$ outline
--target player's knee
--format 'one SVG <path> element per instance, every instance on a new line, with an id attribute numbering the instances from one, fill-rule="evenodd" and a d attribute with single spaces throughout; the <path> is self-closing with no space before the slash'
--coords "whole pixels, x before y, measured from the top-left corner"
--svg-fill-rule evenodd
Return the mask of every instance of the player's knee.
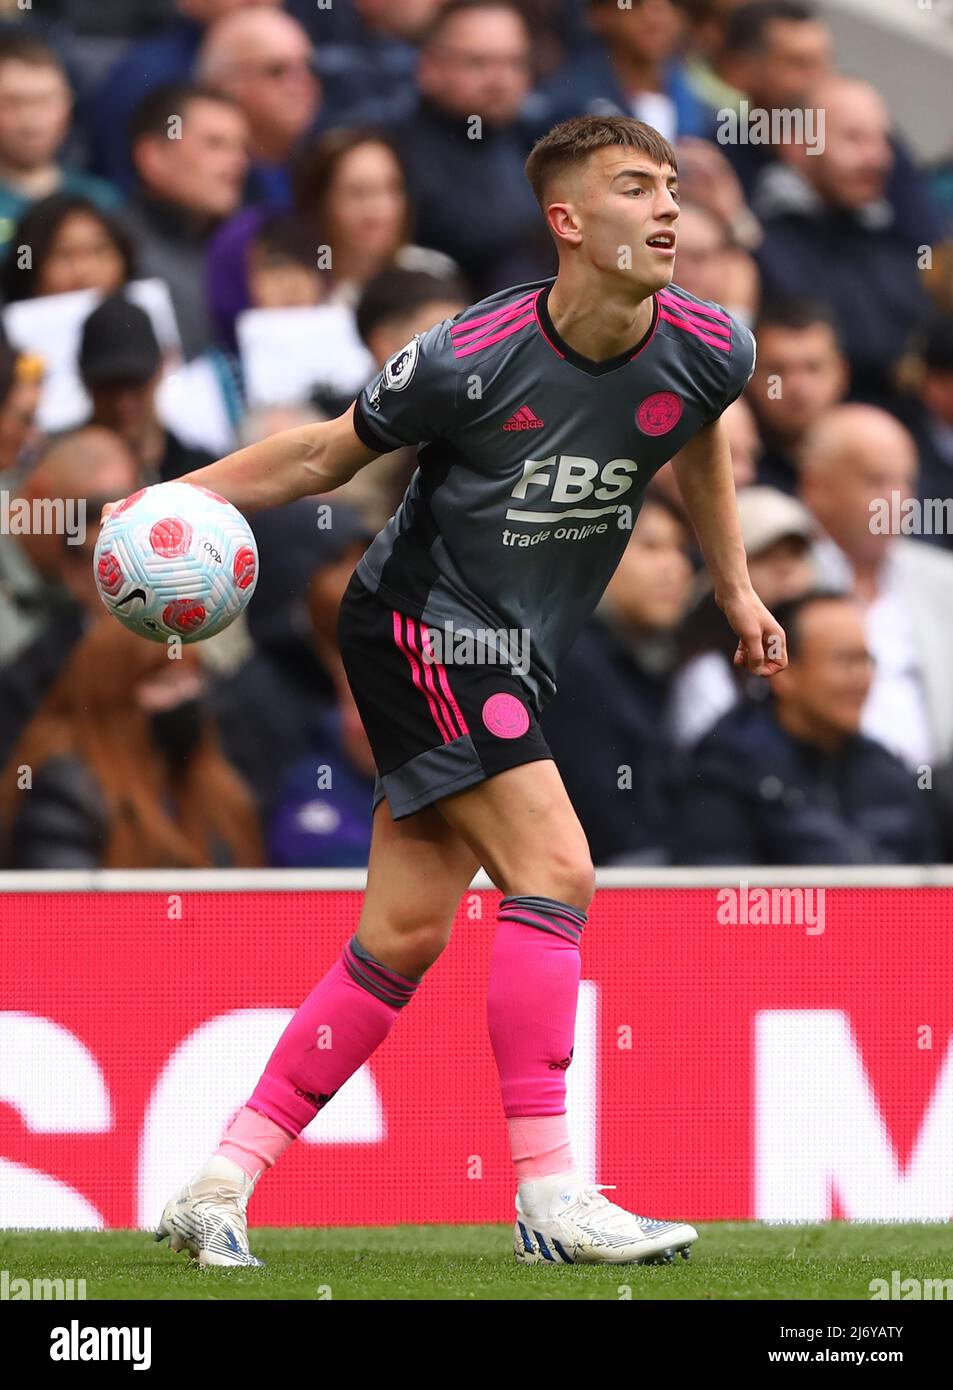
<path id="1" fill-rule="evenodd" d="M 413 925 L 391 926 L 372 933 L 365 931 L 361 934 L 369 939 L 364 943 L 373 956 L 384 965 L 409 979 L 419 980 L 438 958 L 448 943 L 450 932 L 450 923 L 442 921 L 417 921 Z"/>
<path id="2" fill-rule="evenodd" d="M 595 892 L 595 872 L 588 852 L 554 851 L 548 853 L 545 865 L 514 873 L 502 887 L 506 896 L 527 895 L 547 896 L 583 911 L 587 911 Z"/>

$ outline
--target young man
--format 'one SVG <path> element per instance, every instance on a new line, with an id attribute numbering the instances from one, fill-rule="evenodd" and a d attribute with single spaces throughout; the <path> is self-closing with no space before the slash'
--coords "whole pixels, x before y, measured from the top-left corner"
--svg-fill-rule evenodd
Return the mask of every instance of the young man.
<path id="1" fill-rule="evenodd" d="M 358 931 L 280 1037 L 257 1088 L 207 1165 L 165 1208 L 157 1236 L 211 1264 L 250 1264 L 244 1206 L 257 1180 L 382 1041 L 448 940 L 457 902 L 482 864 L 503 894 L 488 986 L 488 1019 L 518 1182 L 514 1253 L 520 1262 L 633 1262 L 671 1258 L 697 1239 L 692 1226 L 637 1217 L 612 1204 L 574 1167 L 565 1120 L 565 1069 L 571 1059 L 580 968 L 579 944 L 594 886 L 589 848 L 536 721 L 554 690 L 556 661 L 596 605 L 626 546 L 646 483 L 671 456 L 725 615 L 740 639 L 736 660 L 765 676 L 785 666 L 783 633 L 756 596 L 747 574 L 721 413 L 746 385 L 754 360 L 754 339 L 719 307 L 670 288 L 678 213 L 674 151 L 650 126 L 622 116 L 574 118 L 556 127 L 533 149 L 526 168 L 560 252 L 557 278 L 496 293 L 405 345 L 340 419 L 281 434 L 189 476 L 247 510 L 333 489 L 382 452 L 423 440 L 419 467 L 400 508 L 361 560 L 341 606 L 340 649 L 379 769 L 367 888 Z M 449 666 L 441 646 L 449 626 L 456 635 L 488 630 L 530 635 L 528 657 L 507 667 L 484 645 L 482 663 Z M 331 1026 L 334 1048 L 316 1051 L 310 1044 L 321 1025 Z"/>

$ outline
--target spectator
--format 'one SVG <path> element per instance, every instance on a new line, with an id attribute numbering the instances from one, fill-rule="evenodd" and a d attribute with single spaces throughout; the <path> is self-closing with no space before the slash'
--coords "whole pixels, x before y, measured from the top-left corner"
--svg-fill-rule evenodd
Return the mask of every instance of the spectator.
<path id="1" fill-rule="evenodd" d="M 728 438 L 732 459 L 734 483 L 737 491 L 748 488 L 756 482 L 762 447 L 755 418 L 746 396 L 742 394 L 722 414 Z"/>
<path id="2" fill-rule="evenodd" d="M 104 430 L 76 430 L 52 440 L 14 491 L 12 503 L 21 501 L 31 524 L 23 534 L 6 535 L 0 548 L 0 666 L 12 661 L 62 613 L 78 627 L 80 612 L 98 612 L 101 603 L 93 584 L 92 558 L 93 528 L 86 525 L 91 517 L 98 517 L 102 503 L 128 495 L 136 485 L 136 466 L 124 443 Z M 56 518 L 63 515 L 63 530 L 56 532 L 47 517 Z M 33 517 L 40 515 L 40 526 L 33 529 Z"/>
<path id="3" fill-rule="evenodd" d="M 319 242 L 299 217 L 255 206 L 242 211 L 224 225 L 211 241 L 206 260 L 206 298 L 219 344 L 228 353 L 237 355 L 236 321 L 249 308 L 277 307 L 274 296 L 294 293 L 296 302 L 321 303 L 331 294 L 330 273 L 319 266 Z"/>
<path id="4" fill-rule="evenodd" d="M 939 846 L 931 807 L 913 776 L 884 747 L 860 733 L 861 713 L 871 684 L 872 664 L 859 607 L 847 596 L 814 591 L 775 611 L 787 634 L 789 666 L 771 679 L 771 699 L 759 703 L 743 702 L 722 719 L 694 752 L 676 808 L 676 854 L 681 863 L 743 865 L 930 863 Z"/>
<path id="5" fill-rule="evenodd" d="M 300 140 L 316 124 L 322 92 L 314 71 L 313 47 L 302 26 L 289 15 L 259 5 L 229 13 L 212 25 L 204 38 L 196 68 L 200 81 L 228 95 L 246 115 L 250 132 L 252 161 L 250 198 L 286 207 L 290 200 L 290 182 L 286 166 Z"/>
<path id="6" fill-rule="evenodd" d="M 673 684 L 670 720 L 674 738 L 683 748 L 695 744 L 716 722 L 742 698 L 763 698 L 767 692 L 764 681 L 749 675 L 733 663 L 737 643 L 709 588 L 688 616 L 680 635 L 680 668 Z M 750 576 L 756 592 L 772 613 L 778 605 L 807 592 L 814 580 L 809 546 L 817 530 L 809 512 L 799 501 L 769 487 L 753 486 L 738 494 L 738 508 Z"/>
<path id="7" fill-rule="evenodd" d="M 521 11 L 507 0 L 448 0 L 423 46 L 417 77 L 418 101 L 413 115 L 396 129 L 395 138 L 405 161 L 418 241 L 446 253 L 460 266 L 479 297 L 511 284 L 530 281 L 555 272 L 554 254 L 531 189 L 522 172 L 532 133 L 519 116 L 531 85 L 531 39 Z M 452 194 L 448 197 L 447 170 L 453 170 Z"/>
<path id="8" fill-rule="evenodd" d="M 376 770 L 374 758 L 341 662 L 337 642 L 337 621 L 343 592 L 369 538 L 355 517 L 344 521 L 345 508 L 335 500 L 333 512 L 339 526 L 322 564 L 313 569 L 308 580 L 307 595 L 312 638 L 319 660 L 331 676 L 334 693 L 333 706 L 314 728 L 307 753 L 287 769 L 278 789 L 274 810 L 266 829 L 270 863 L 279 867 L 303 867 L 364 866 L 368 862 Z"/>
<path id="9" fill-rule="evenodd" d="M 329 107 L 335 112 L 336 123 L 343 125 L 387 125 L 408 115 L 413 103 L 414 78 L 421 45 L 446 0 L 402 0 L 398 5 L 391 0 L 353 0 L 353 32 L 336 42 L 326 42 L 320 25 L 326 15 L 315 15 L 312 35 L 318 43 L 319 71 Z M 303 4 L 291 9 L 307 25 Z"/>
<path id="10" fill-rule="evenodd" d="M 114 293 L 134 277 L 134 254 L 132 244 L 124 228 L 109 214 L 104 213 L 86 199 L 66 194 L 55 194 L 33 205 L 22 217 L 11 239 L 0 273 L 0 293 L 5 303 L 37 297 L 92 289 L 107 294 Z M 26 247 L 30 255 L 22 254 Z"/>
<path id="11" fill-rule="evenodd" d="M 313 862 L 335 862 L 333 846 L 340 835 L 351 862 L 365 862 L 370 830 L 372 780 L 367 786 L 366 754 L 360 752 L 362 730 L 346 686 L 336 640 L 337 608 L 354 567 L 371 537 L 360 518 L 335 498 L 311 498 L 255 516 L 255 528 L 261 561 L 259 584 L 247 618 L 256 654 L 215 692 L 215 704 L 228 754 L 255 790 L 273 859 L 291 863 L 311 843 L 313 855 L 326 855 L 320 845 L 331 844 L 331 856 Z M 328 763 L 332 758 L 332 785 L 319 789 L 317 768 Z M 325 811 L 298 814 L 319 790 Z M 267 743 L 258 734 L 262 727 L 270 730 Z M 310 769 L 302 783 L 301 768 Z"/>
<path id="12" fill-rule="evenodd" d="M 740 94 L 720 73 L 719 69 L 725 48 L 728 24 L 733 12 L 748 0 L 676 0 L 685 17 L 684 72 L 689 85 L 699 102 L 712 110 L 719 110 L 736 104 Z"/>
<path id="13" fill-rule="evenodd" d="M 708 123 L 708 111 L 695 95 L 677 51 L 684 32 L 684 15 L 675 0 L 633 0 L 632 5 L 622 6 L 615 0 L 588 0 L 588 20 L 599 44 L 587 46 L 556 73 L 545 89 L 559 118 L 588 113 L 632 115 L 655 127 L 670 142 L 683 135 L 703 135 Z"/>
<path id="14" fill-rule="evenodd" d="M 4 30 L 0 34 L 0 253 L 6 247 L 19 220 L 32 204 L 55 193 L 85 197 L 109 212 L 121 202 L 118 193 L 107 183 L 59 163 L 57 158 L 67 136 L 72 112 L 72 95 L 64 68 L 54 50 L 35 35 Z"/>
<path id="15" fill-rule="evenodd" d="M 131 45 L 108 73 L 87 112 L 95 169 L 106 179 L 124 189 L 132 188 L 134 177 L 129 148 L 129 131 L 132 118 L 147 92 L 164 84 L 188 82 L 191 78 L 207 28 L 220 18 L 253 2 L 258 7 L 269 6 L 280 7 L 284 0 L 175 0 L 179 17 L 158 33 Z"/>
<path id="16" fill-rule="evenodd" d="M 953 313 L 935 316 L 927 327 L 921 348 L 915 400 L 910 413 L 910 424 L 916 442 L 919 459 L 918 492 L 923 507 L 940 506 L 945 518 L 945 524 L 924 534 L 925 541 L 953 550 L 953 527 L 948 520 L 953 504 Z"/>
<path id="17" fill-rule="evenodd" d="M 18 744 L 0 785 L 0 828 L 9 838 L 11 867 L 24 869 L 244 867 L 262 864 L 258 817 L 247 787 L 222 755 L 207 701 L 207 684 L 197 652 L 185 646 L 179 659 L 170 662 L 164 644 L 147 643 L 104 613 L 75 649 Z M 30 768 L 30 788 L 18 787 L 17 768 Z"/>
<path id="18" fill-rule="evenodd" d="M 893 156 L 888 139 L 888 118 L 882 99 L 869 84 L 845 78 L 830 78 L 807 94 L 811 105 L 827 112 L 824 144 L 811 155 L 806 145 L 791 143 L 778 147 L 779 162 L 766 174 L 756 210 L 766 233 L 758 254 L 766 295 L 818 296 L 832 307 L 851 368 L 854 396 L 879 400 L 892 391 L 892 371 L 913 332 L 925 315 L 927 303 L 917 266 L 917 251 L 923 236 L 908 236 L 898 225 L 884 194 Z"/>
<path id="19" fill-rule="evenodd" d="M 294 169 L 295 207 L 314 245 L 316 262 L 320 249 L 331 279 L 330 301 L 354 305 L 367 281 L 391 263 L 410 239 L 411 215 L 404 170 L 398 152 L 387 136 L 374 131 L 359 129 L 332 131 L 320 141 L 303 149 Z"/>
<path id="20" fill-rule="evenodd" d="M 377 370 L 416 334 L 422 334 L 436 324 L 459 313 L 469 302 L 465 286 L 459 279 L 394 267 L 380 273 L 368 283 L 357 306 L 356 316 L 358 332 L 373 356 Z M 361 470 L 336 494 L 356 508 L 373 532 L 380 530 L 397 508 L 417 464 L 416 449 L 403 448 L 377 459 L 372 468 Z"/>
<path id="21" fill-rule="evenodd" d="M 841 405 L 826 414 L 807 438 L 801 454 L 801 497 L 824 531 L 814 548 L 820 582 L 851 592 L 865 612 L 869 645 L 875 661 L 874 679 L 863 713 L 862 730 L 892 750 L 911 767 L 948 761 L 953 753 L 953 634 L 948 617 L 953 609 L 953 557 L 900 532 L 894 511 L 915 495 L 917 463 L 912 437 L 891 415 L 868 405 Z"/>
<path id="22" fill-rule="evenodd" d="M 753 0 L 735 8 L 728 19 L 717 70 L 736 92 L 743 95 L 751 110 L 794 110 L 805 107 L 808 92 L 833 72 L 833 42 L 830 32 L 812 4 L 796 0 Z M 749 203 L 754 199 L 761 174 L 776 159 L 777 149 L 771 144 L 727 140 L 718 135 L 720 145 L 739 178 Z M 723 111 L 718 111 L 712 135 L 719 133 Z"/>
<path id="23" fill-rule="evenodd" d="M 669 839 L 666 817 L 672 749 L 664 731 L 664 713 L 676 657 L 675 634 L 690 601 L 692 577 L 687 524 L 662 496 L 651 495 L 645 500 L 636 528 L 594 620 L 585 628 L 562 663 L 558 694 L 544 712 L 541 725 L 585 831 L 595 864 L 658 862 Z"/>
<path id="24" fill-rule="evenodd" d="M 675 278 L 678 285 L 703 300 L 717 302 L 750 327 L 756 318 L 759 295 L 759 274 L 757 265 L 746 250 L 733 244 L 725 225 L 718 215 L 702 205 L 688 203 L 681 199 L 677 228 L 677 246 Z"/>
<path id="25" fill-rule="evenodd" d="M 786 492 L 796 493 L 798 484 L 798 459 L 805 437 L 817 421 L 846 395 L 849 382 L 848 364 L 842 352 L 833 316 L 820 300 L 785 298 L 773 300 L 763 306 L 754 329 L 758 347 L 757 361 L 746 395 L 758 421 L 764 449 L 758 465 L 758 481 Z"/>
<path id="26" fill-rule="evenodd" d="M 138 487 L 174 479 L 214 461 L 210 454 L 186 445 L 160 421 L 156 411 L 156 393 L 163 374 L 162 354 L 150 317 L 143 309 L 120 295 L 105 299 L 88 317 L 83 328 L 79 359 L 80 377 L 94 404 L 90 423 L 115 432 L 133 453 L 139 468 Z"/>
<path id="27" fill-rule="evenodd" d="M 44 375 L 43 361 L 34 356 L 17 353 L 4 339 L 0 344 L 0 479 L 8 483 L 15 469 L 26 462 L 31 451 L 39 445 L 40 436 L 35 421 Z"/>
<path id="28" fill-rule="evenodd" d="M 833 73 L 833 37 L 813 4 L 795 0 L 753 0 L 734 11 L 729 18 L 720 72 L 745 95 L 751 113 L 818 108 L 817 90 Z M 914 165 L 902 141 L 890 136 L 891 159 L 883 191 L 893 210 L 897 231 L 908 240 L 931 243 L 941 240 L 941 224 L 926 181 Z M 718 140 L 738 175 L 749 203 L 759 216 L 763 198 L 772 199 L 771 189 L 761 187 L 775 160 L 783 154 L 785 146 L 726 138 L 722 109 L 710 134 Z"/>
<path id="29" fill-rule="evenodd" d="M 137 181 L 126 216 L 137 245 L 141 274 L 162 278 L 169 286 L 186 358 L 191 358 L 210 346 L 214 336 L 205 295 L 205 260 L 208 241 L 214 230 L 240 207 L 248 163 L 248 126 L 244 115 L 231 100 L 209 89 L 182 84 L 158 88 L 149 94 L 133 118 L 130 135 L 131 154 Z"/>
<path id="30" fill-rule="evenodd" d="M 752 414 L 743 395 L 736 399 L 722 414 L 729 438 L 734 485 L 737 492 L 755 482 L 757 460 L 760 452 L 760 443 Z M 684 510 L 681 496 L 671 463 L 666 463 L 657 471 L 652 480 L 653 487 L 664 494 L 667 499 L 681 514 Z"/>
<path id="31" fill-rule="evenodd" d="M 325 300 L 328 290 L 328 276 L 319 269 L 313 242 L 300 222 L 291 216 L 279 214 L 264 221 L 249 246 L 248 275 L 249 298 L 252 306 L 259 308 L 281 308 L 314 306 Z"/>

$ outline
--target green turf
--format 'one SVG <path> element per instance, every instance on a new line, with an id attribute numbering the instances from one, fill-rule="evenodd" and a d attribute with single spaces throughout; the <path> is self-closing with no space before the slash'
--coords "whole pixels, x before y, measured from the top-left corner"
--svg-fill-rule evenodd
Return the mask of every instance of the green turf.
<path id="1" fill-rule="evenodd" d="M 178 1299 L 490 1300 L 751 1299 L 870 1299 L 869 1281 L 900 1271 L 900 1278 L 938 1279 L 953 1276 L 949 1225 L 828 1224 L 821 1226 L 766 1226 L 755 1223 L 704 1224 L 691 1261 L 656 1267 L 516 1266 L 511 1251 L 511 1226 L 450 1226 L 331 1229 L 254 1229 L 251 1244 L 268 1266 L 258 1270 L 199 1269 L 140 1232 L 92 1233 L 0 1230 L 0 1266 L 13 1278 L 85 1278 L 87 1299 L 173 1300 Z"/>

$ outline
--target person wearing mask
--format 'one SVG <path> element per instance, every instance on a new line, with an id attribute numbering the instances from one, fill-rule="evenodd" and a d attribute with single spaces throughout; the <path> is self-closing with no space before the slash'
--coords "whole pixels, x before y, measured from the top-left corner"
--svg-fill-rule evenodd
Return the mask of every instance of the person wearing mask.
<path id="1" fill-rule="evenodd" d="M 179 659 L 170 661 L 164 644 L 146 642 L 104 613 L 72 652 L 33 720 L 27 725 L 0 779 L 0 833 L 6 838 L 10 868 L 39 869 L 253 867 L 262 864 L 260 828 L 251 792 L 220 752 L 215 725 L 206 702 L 206 679 L 196 650 L 185 646 Z M 29 769 L 29 783 L 24 783 L 22 769 Z"/>

